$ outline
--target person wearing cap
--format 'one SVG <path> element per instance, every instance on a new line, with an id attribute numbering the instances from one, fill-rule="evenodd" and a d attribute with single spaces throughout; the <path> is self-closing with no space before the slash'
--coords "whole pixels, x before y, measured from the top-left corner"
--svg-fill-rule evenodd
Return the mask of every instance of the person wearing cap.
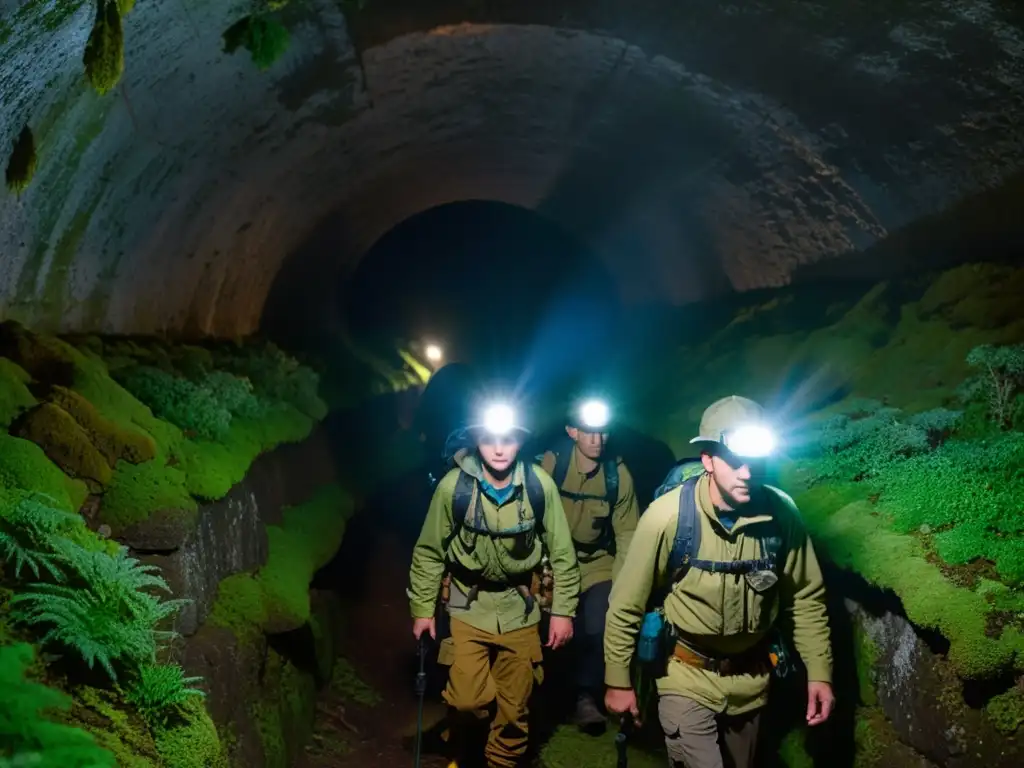
<path id="1" fill-rule="evenodd" d="M 769 651 L 773 626 L 783 615 L 792 629 L 792 641 L 806 668 L 808 681 L 807 723 L 813 726 L 827 721 L 833 707 L 831 648 L 822 571 L 792 498 L 763 482 L 765 463 L 774 451 L 776 441 L 760 405 L 735 395 L 715 402 L 704 412 L 698 437 L 690 441 L 699 449 L 703 472 L 655 499 L 640 520 L 625 561 L 612 589 L 605 633 L 605 703 L 609 711 L 641 717 L 630 676 L 641 619 L 651 607 L 652 595 L 664 595 L 662 610 L 667 629 L 663 664 L 656 682 L 659 696 L 658 712 L 672 766 L 690 768 L 753 767 L 760 710 L 767 704 L 772 661 Z M 699 542 L 696 552 L 671 574 L 669 564 L 685 508 L 695 517 L 690 542 Z"/>
<path id="2" fill-rule="evenodd" d="M 579 569 L 568 525 L 560 510 L 560 500 L 555 483 L 540 467 L 520 461 L 518 454 L 525 431 L 508 405 L 497 404 L 486 410 L 482 420 L 468 428 L 476 450 L 462 450 L 455 454 L 456 467 L 447 473 L 437 486 L 413 554 L 408 593 L 415 637 L 436 636 L 434 613 L 439 590 L 447 572 L 448 596 L 446 604 L 451 634 L 439 647 L 438 662 L 450 669 L 443 697 L 457 716 L 453 718 L 453 740 L 463 759 L 468 725 L 490 719 L 490 729 L 484 753 L 488 768 L 510 768 L 520 765 L 528 746 L 528 702 L 543 658 L 539 630 L 541 610 L 531 588 L 545 552 L 555 578 L 546 646 L 555 650 L 571 640 L 580 584 Z"/>
<path id="3" fill-rule="evenodd" d="M 603 637 L 605 620 L 612 583 L 623 563 L 639 518 L 639 510 L 632 477 L 620 457 L 605 455 L 611 420 L 608 404 L 597 398 L 574 403 L 569 412 L 565 428 L 569 441 L 558 450 L 549 450 L 542 456 L 541 465 L 556 481 L 580 566 L 581 590 L 575 624 L 574 682 L 576 701 L 574 721 L 580 730 L 595 735 L 602 734 L 608 723 L 598 704 L 602 699 L 604 674 Z"/>

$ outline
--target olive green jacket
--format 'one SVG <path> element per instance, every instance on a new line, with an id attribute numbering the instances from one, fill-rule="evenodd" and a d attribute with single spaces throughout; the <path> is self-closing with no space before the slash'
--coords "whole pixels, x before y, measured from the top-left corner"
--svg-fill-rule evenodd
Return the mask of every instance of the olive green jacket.
<path id="1" fill-rule="evenodd" d="M 535 471 L 544 489 L 545 505 L 543 529 L 538 535 L 532 531 L 511 537 L 493 537 L 463 528 L 451 541 L 447 553 L 442 548 L 453 532 L 453 498 L 459 471 L 454 469 L 441 480 L 436 489 L 413 554 L 408 594 L 412 618 L 433 617 L 440 587 L 446 568 L 446 556 L 457 564 L 461 574 L 472 573 L 472 578 L 452 575 L 448 608 L 449 615 L 478 629 L 495 634 L 507 632 L 538 624 L 542 614 L 535 600 L 529 612 L 523 596 L 514 586 L 501 590 L 480 589 L 476 597 L 467 603 L 473 585 L 464 582 L 481 579 L 489 582 L 528 581 L 529 574 L 539 568 L 543 549 L 547 551 L 554 577 L 554 591 L 551 608 L 552 615 L 574 617 L 578 603 L 580 575 L 569 529 L 560 505 L 560 498 L 553 480 L 539 467 L 528 468 L 520 461 L 513 471 L 513 483 L 518 487 L 510 499 L 499 506 L 476 485 L 467 516 L 471 515 L 479 495 L 487 530 L 496 531 L 512 529 L 520 522 L 520 510 L 528 521 L 534 517 L 524 485 L 525 471 Z M 476 454 L 457 458 L 462 469 L 477 479 L 482 478 L 481 464 Z"/>
<path id="2" fill-rule="evenodd" d="M 603 499 L 606 492 L 603 462 L 594 474 L 589 475 L 578 470 L 577 451 L 574 446 L 569 468 L 562 486 L 565 491 L 599 498 L 580 500 L 562 497 L 562 504 L 573 540 L 590 545 L 598 540 L 610 516 L 615 539 L 615 555 L 602 549 L 590 554 L 577 551 L 581 574 L 581 593 L 596 584 L 615 579 L 621 568 L 638 522 L 639 510 L 632 476 L 620 459 L 618 464 L 619 484 L 618 496 L 613 509 Z M 553 472 L 556 460 L 555 453 L 547 452 L 542 459 L 542 466 L 549 473 Z"/>
<path id="3" fill-rule="evenodd" d="M 806 667 L 809 681 L 831 682 L 832 656 L 822 574 L 815 553 L 792 499 L 777 489 L 765 487 L 765 502 L 737 519 L 730 534 L 719 521 L 709 496 L 710 477 L 705 474 L 698 479 L 696 499 L 702 534 L 699 558 L 720 561 L 756 559 L 762 556 L 759 539 L 743 534 L 746 527 L 774 516 L 782 536 L 784 559 L 777 584 L 762 595 L 750 587 L 743 576 L 688 569 L 664 601 L 665 618 L 682 632 L 693 646 L 710 654 L 737 654 L 759 643 L 782 613 L 792 627 L 794 644 Z M 605 632 L 606 684 L 612 687 L 631 688 L 630 667 L 638 632 L 653 589 L 669 585 L 668 558 L 676 532 L 681 489 L 677 488 L 654 501 L 641 518 L 621 572 L 613 585 Z M 767 702 L 769 675 L 721 676 L 671 658 L 666 675 L 657 681 L 659 692 L 684 695 L 716 711 L 737 714 L 763 706 Z"/>

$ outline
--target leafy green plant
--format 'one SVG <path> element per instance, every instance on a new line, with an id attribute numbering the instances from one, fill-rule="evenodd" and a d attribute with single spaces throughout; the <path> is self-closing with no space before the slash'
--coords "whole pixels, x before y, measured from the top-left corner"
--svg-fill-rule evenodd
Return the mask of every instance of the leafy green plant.
<path id="1" fill-rule="evenodd" d="M 869 415 L 855 418 L 842 414 L 838 414 L 821 423 L 809 441 L 816 447 L 815 474 L 822 479 L 860 480 L 879 474 L 890 462 L 928 451 L 931 447 L 928 430 L 902 417 L 898 408 L 880 408 Z"/>
<path id="2" fill-rule="evenodd" d="M 319 375 L 270 342 L 259 346 L 253 345 L 245 347 L 224 347 L 217 351 L 215 358 L 218 368 L 229 371 L 252 382 L 255 394 L 262 399 L 272 402 L 288 403 L 311 418 L 320 419 L 326 414 L 326 406 L 319 396 Z"/>
<path id="3" fill-rule="evenodd" d="M 253 386 L 248 378 L 240 377 L 224 371 L 214 371 L 204 376 L 201 381 L 200 386 L 211 394 L 215 401 L 223 408 L 232 414 L 250 418 L 258 417 L 263 411 L 264 406 L 254 394 Z"/>
<path id="4" fill-rule="evenodd" d="M 291 40 L 288 31 L 280 22 L 261 14 L 253 14 L 242 18 L 229 27 L 222 35 L 225 53 L 232 54 L 241 46 L 250 52 L 252 60 L 260 70 L 267 70 L 287 49 Z"/>
<path id="5" fill-rule="evenodd" d="M 69 710 L 72 701 L 64 694 L 26 678 L 25 674 L 33 659 L 33 650 L 29 644 L 20 644 L 0 646 L 0 743 L 3 753 L 0 757 L 0 768 L 19 768 L 23 766 L 56 765 L 78 768 L 115 768 L 114 755 L 98 746 L 91 735 L 83 730 L 47 719 L 43 714 L 51 710 Z"/>
<path id="6" fill-rule="evenodd" d="M 152 725 L 166 726 L 170 715 L 174 709 L 186 703 L 193 696 L 205 697 L 205 692 L 188 686 L 201 681 L 202 677 L 185 677 L 183 669 L 178 664 L 145 664 L 140 667 L 137 679 L 126 696 L 126 700 L 134 705 L 142 716 Z"/>
<path id="7" fill-rule="evenodd" d="M 981 371 L 980 375 L 965 382 L 961 390 L 961 396 L 967 401 L 981 397 L 987 404 L 990 417 L 997 426 L 1004 428 L 1011 426 L 1016 408 L 1018 394 L 1024 389 L 1024 345 L 981 345 L 971 350 L 966 359 L 969 365 Z"/>
<path id="8" fill-rule="evenodd" d="M 151 366 L 136 366 L 115 371 L 117 381 L 142 402 L 149 406 L 157 417 L 170 422 L 185 431 L 212 440 L 223 439 L 231 424 L 231 413 L 219 403 L 213 392 L 184 378 Z"/>
<path id="9" fill-rule="evenodd" d="M 14 562 L 14 577 L 19 578 L 23 568 L 27 568 L 38 579 L 40 575 L 40 568 L 44 569 L 57 581 L 63 581 L 63 574 L 57 566 L 56 540 L 74 528 L 84 528 L 84 523 L 80 515 L 59 509 L 56 501 L 44 494 L 34 493 L 19 498 L 0 519 L 0 559 Z"/>
<path id="10" fill-rule="evenodd" d="M 128 549 L 122 546 L 115 555 L 86 550 L 67 541 L 60 549 L 61 556 L 77 577 L 78 585 L 32 584 L 29 592 L 15 595 L 10 602 L 15 620 L 28 625 L 41 625 L 50 627 L 42 638 L 42 644 L 56 642 L 74 650 L 83 658 L 90 669 L 98 662 L 114 681 L 117 677 L 113 664 L 120 659 L 134 664 L 153 663 L 159 644 L 174 637 L 174 632 L 157 630 L 156 625 L 186 604 L 185 600 L 163 600 L 148 590 L 170 591 L 165 581 L 152 573 L 157 566 L 147 566 L 128 556 Z"/>

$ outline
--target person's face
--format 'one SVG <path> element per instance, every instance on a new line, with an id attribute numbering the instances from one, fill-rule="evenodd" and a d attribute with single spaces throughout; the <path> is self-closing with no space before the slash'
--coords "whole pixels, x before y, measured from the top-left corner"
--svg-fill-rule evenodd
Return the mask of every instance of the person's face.
<path id="1" fill-rule="evenodd" d="M 581 453 L 587 458 L 595 461 L 600 459 L 603 453 L 608 437 L 608 433 L 596 432 L 588 432 L 568 425 L 566 428 L 567 433 L 576 444 Z"/>
<path id="2" fill-rule="evenodd" d="M 503 473 L 513 466 L 521 445 L 518 437 L 513 435 L 500 437 L 484 433 L 478 439 L 477 448 L 486 466 L 495 474 Z"/>
<path id="3" fill-rule="evenodd" d="M 717 487 L 723 499 L 732 506 L 742 505 L 750 502 L 754 490 L 764 482 L 766 467 L 764 459 L 746 459 L 738 457 L 723 447 L 712 453 L 706 452 L 701 455 L 704 467 Z"/>

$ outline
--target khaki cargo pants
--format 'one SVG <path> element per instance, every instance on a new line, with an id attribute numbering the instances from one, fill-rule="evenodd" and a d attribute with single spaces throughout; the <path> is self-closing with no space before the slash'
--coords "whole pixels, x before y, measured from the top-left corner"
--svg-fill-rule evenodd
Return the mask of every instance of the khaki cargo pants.
<path id="1" fill-rule="evenodd" d="M 688 698 L 677 695 L 664 695 L 659 698 L 659 718 L 664 732 L 670 767 L 675 768 L 753 768 L 758 730 L 759 710 L 734 717 L 722 715 Z"/>
<path id="2" fill-rule="evenodd" d="M 450 667 L 448 681 L 443 696 L 447 703 L 460 713 L 471 714 L 482 720 L 489 716 L 492 703 L 496 701 L 496 711 L 492 717 L 485 753 L 488 768 L 517 768 L 526 752 L 528 743 L 528 704 L 542 657 L 539 629 L 535 626 L 500 634 L 484 632 L 456 619 L 451 619 L 451 642 L 446 642 L 439 653 L 439 663 Z"/>

